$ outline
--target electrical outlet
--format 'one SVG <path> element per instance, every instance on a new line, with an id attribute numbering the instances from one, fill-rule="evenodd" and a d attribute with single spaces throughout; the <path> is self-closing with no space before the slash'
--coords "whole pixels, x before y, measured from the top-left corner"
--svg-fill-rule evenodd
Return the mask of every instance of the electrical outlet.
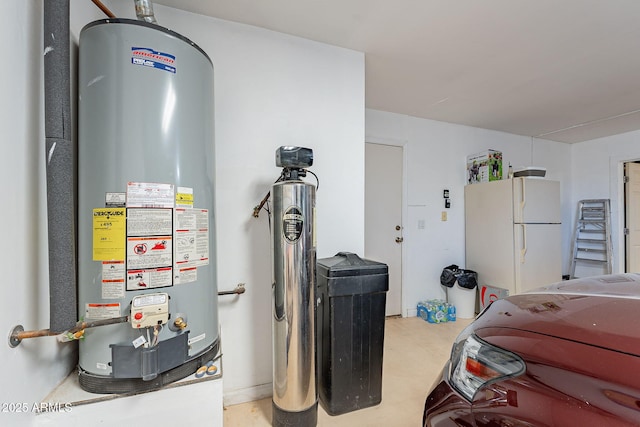
<path id="1" fill-rule="evenodd" d="M 447 221 L 447 213 L 446 211 L 442 211 L 441 216 L 441 221 Z"/>

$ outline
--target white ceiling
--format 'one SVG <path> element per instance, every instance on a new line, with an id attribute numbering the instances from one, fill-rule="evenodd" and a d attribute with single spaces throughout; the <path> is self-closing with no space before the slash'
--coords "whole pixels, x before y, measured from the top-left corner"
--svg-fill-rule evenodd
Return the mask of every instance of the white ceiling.
<path id="1" fill-rule="evenodd" d="M 198 0 L 156 0 L 155 3 L 221 19 L 243 23 L 355 50 L 366 53 L 366 108 L 571 143 L 640 129 L 640 0 Z"/>

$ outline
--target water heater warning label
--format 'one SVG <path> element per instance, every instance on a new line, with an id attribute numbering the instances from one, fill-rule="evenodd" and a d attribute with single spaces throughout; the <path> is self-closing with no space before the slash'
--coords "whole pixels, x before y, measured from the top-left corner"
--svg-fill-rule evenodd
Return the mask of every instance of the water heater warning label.
<path id="1" fill-rule="evenodd" d="M 209 211 L 206 209 L 181 209 L 177 208 L 174 213 L 175 239 L 175 243 L 174 248 L 175 252 L 174 279 L 174 284 L 182 284 L 197 281 L 197 272 L 196 267 L 208 265 L 209 261 Z"/>
<path id="2" fill-rule="evenodd" d="M 172 209 L 130 209 L 127 210 L 127 236 L 142 236 L 165 235 L 172 233 Z"/>
<path id="3" fill-rule="evenodd" d="M 156 288 L 161 287 L 172 286 L 172 282 L 173 270 L 172 266 L 173 260 L 173 253 L 172 236 L 160 236 L 156 237 L 127 237 L 127 290 L 132 290 Z"/>
<path id="4" fill-rule="evenodd" d="M 173 286 L 173 249 L 173 209 L 137 208 L 127 208 L 126 268 L 126 290 L 134 290 L 155 288 Z M 153 192 L 161 187 L 153 187 Z"/>
<path id="5" fill-rule="evenodd" d="M 194 203 L 193 194 L 193 189 L 185 187 L 178 187 L 176 195 L 176 208 L 193 208 L 193 201 Z"/>
<path id="6" fill-rule="evenodd" d="M 126 195 L 127 203 L 127 207 L 132 208 L 173 208 L 175 205 L 175 189 L 173 184 L 152 183 L 132 182 L 127 183 L 127 191 Z"/>
<path id="7" fill-rule="evenodd" d="M 127 273 L 127 290 L 133 290 L 146 289 L 170 286 L 173 272 L 171 267 L 167 267 L 163 268 L 134 270 L 129 270 Z"/>
<path id="8" fill-rule="evenodd" d="M 125 294 L 125 264 L 123 259 L 119 261 L 103 261 L 102 266 L 102 290 L 101 288 L 102 299 L 117 299 L 124 298 Z"/>
<path id="9" fill-rule="evenodd" d="M 85 305 L 85 319 L 107 319 L 116 318 L 121 316 L 120 305 L 119 303 L 109 303 L 105 304 L 99 303 L 89 303 Z"/>

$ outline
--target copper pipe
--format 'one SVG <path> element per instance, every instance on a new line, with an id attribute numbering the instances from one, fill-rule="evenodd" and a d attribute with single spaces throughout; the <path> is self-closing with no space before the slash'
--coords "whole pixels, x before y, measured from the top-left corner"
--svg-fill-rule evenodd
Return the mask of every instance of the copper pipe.
<path id="1" fill-rule="evenodd" d="M 15 347 L 20 344 L 23 339 L 27 339 L 39 337 L 61 335 L 48 329 L 25 331 L 21 325 L 17 325 L 12 331 L 9 338 L 9 343 L 11 347 Z M 64 333 L 68 332 L 73 334 L 84 329 L 107 325 L 113 324 L 124 323 L 129 320 L 128 315 L 116 318 L 104 319 L 89 322 L 83 321 L 77 322 L 76 326 Z"/>
<path id="2" fill-rule="evenodd" d="M 262 208 L 269 198 L 270 196 L 270 192 L 268 192 L 265 197 L 261 200 L 260 204 L 255 207 L 254 206 L 253 217 L 257 218 L 259 217 L 259 213 Z"/>
<path id="3" fill-rule="evenodd" d="M 92 0 L 93 3 L 100 9 L 110 18 L 116 18 L 116 16 L 99 0 Z"/>
<path id="4" fill-rule="evenodd" d="M 52 332 L 48 329 L 42 329 L 44 330 L 24 331 L 14 334 L 11 336 L 18 340 L 47 336 L 51 336 L 58 335 L 53 332 Z"/>

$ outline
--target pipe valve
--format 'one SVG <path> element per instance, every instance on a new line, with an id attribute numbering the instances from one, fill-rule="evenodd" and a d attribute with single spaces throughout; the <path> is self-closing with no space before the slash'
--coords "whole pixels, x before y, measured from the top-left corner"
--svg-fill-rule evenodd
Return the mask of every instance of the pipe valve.
<path id="1" fill-rule="evenodd" d="M 186 320 L 181 317 L 178 317 L 174 322 L 174 326 L 179 329 L 182 330 L 184 330 L 187 326 Z"/>

